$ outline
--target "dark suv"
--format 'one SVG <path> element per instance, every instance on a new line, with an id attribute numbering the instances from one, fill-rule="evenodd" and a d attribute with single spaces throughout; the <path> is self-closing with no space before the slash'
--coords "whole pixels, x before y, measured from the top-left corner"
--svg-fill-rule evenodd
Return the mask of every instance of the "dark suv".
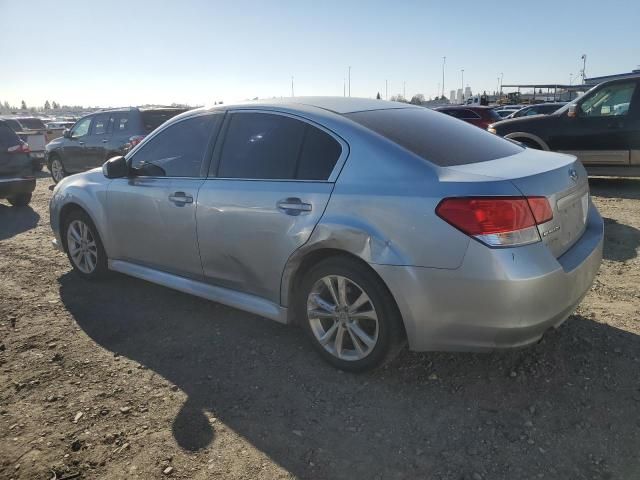
<path id="1" fill-rule="evenodd" d="M 77 121 L 70 130 L 66 130 L 63 136 L 52 141 L 46 146 L 45 159 L 53 179 L 56 183 L 69 174 L 75 173 L 101 166 L 106 160 L 114 156 L 123 155 L 161 124 L 178 114 L 182 113 L 187 110 L 183 108 L 162 107 L 164 108 L 129 108 L 100 111 L 84 117 Z"/>
<path id="2" fill-rule="evenodd" d="M 592 175 L 629 176 L 640 176 L 640 76 L 630 78 L 606 82 L 596 86 L 575 101 L 548 115 L 507 119 L 489 126 L 488 131 L 520 142 L 532 148 L 568 153 L 576 155 Z"/>
<path id="3" fill-rule="evenodd" d="M 19 138 L 12 128 L 4 121 L 0 119 L 0 198 L 6 198 L 13 206 L 25 206 L 30 202 L 35 185 L 35 180 L 29 146 Z"/>

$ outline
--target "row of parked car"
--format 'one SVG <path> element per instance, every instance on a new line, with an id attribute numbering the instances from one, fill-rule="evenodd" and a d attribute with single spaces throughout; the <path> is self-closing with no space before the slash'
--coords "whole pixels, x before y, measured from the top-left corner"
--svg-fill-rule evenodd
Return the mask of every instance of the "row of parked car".
<path id="1" fill-rule="evenodd" d="M 591 175 L 620 176 L 640 176 L 640 77 L 630 78 L 606 82 L 594 87 L 572 103 L 544 103 L 522 107 L 454 106 L 441 107 L 436 109 L 501 136 L 518 142 L 530 148 L 573 154 L 579 158 Z"/>
<path id="2" fill-rule="evenodd" d="M 624 176 L 640 174 L 640 77 L 603 83 L 570 104 L 558 103 L 495 107 L 466 105 L 441 107 L 436 110 L 534 149 L 549 150 L 573 154 L 579 158 L 591 174 Z M 45 125 L 40 118 L 1 118 L 3 156 L 12 159 L 0 168 L 0 175 L 41 169 L 43 164 L 47 165 L 53 179 L 57 183 L 66 176 L 100 166 L 109 158 L 125 154 L 161 124 L 173 117 L 184 112 L 184 108 L 163 107 L 159 108 L 127 108 L 96 112 L 82 118 L 75 123 L 65 122 Z M 16 186 L 3 179 L 0 195 L 9 196 L 13 204 L 26 204 L 28 195 L 15 196 Z M 32 182 L 25 182 L 25 191 L 30 190 Z M 24 163 L 26 170 L 16 167 Z"/>

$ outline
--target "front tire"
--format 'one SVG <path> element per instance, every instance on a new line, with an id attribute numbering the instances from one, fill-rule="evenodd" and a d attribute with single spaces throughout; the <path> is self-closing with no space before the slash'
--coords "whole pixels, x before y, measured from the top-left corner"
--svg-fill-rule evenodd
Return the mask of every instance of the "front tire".
<path id="1" fill-rule="evenodd" d="M 405 337 L 400 314 L 393 298 L 381 280 L 369 268 L 357 261 L 348 257 L 332 257 L 317 264 L 306 273 L 298 294 L 296 310 L 301 313 L 303 327 L 317 352 L 329 363 L 339 369 L 352 372 L 361 372 L 372 369 L 393 359 L 404 345 Z"/>
<path id="2" fill-rule="evenodd" d="M 56 155 L 50 160 L 49 165 L 49 169 L 53 180 L 56 184 L 60 182 L 67 174 L 63 164 L 60 158 Z"/>
<path id="3" fill-rule="evenodd" d="M 32 198 L 32 193 L 21 193 L 23 194 L 18 194 L 7 198 L 8 202 L 15 207 L 22 207 L 27 206 L 30 202 Z"/>
<path id="4" fill-rule="evenodd" d="M 78 210 L 74 210 L 65 219 L 63 232 L 65 244 L 65 249 L 72 266 L 77 273 L 86 279 L 92 280 L 102 278 L 108 273 L 106 253 L 96 228 L 89 216 L 84 211 Z"/>

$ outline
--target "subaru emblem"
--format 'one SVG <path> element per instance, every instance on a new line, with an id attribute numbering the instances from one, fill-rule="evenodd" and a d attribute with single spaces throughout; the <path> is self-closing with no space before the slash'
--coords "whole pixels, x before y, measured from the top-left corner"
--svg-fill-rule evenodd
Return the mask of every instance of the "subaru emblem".
<path id="1" fill-rule="evenodd" d="M 575 182 L 579 181 L 578 180 L 578 173 L 575 169 L 571 168 L 568 173 L 569 173 L 570 178 Z"/>

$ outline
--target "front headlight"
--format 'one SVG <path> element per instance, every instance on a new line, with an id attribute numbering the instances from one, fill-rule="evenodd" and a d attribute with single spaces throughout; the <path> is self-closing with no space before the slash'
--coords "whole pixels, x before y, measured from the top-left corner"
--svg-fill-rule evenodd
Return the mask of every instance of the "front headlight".
<path id="1" fill-rule="evenodd" d="M 490 126 L 487 129 L 487 131 L 493 134 L 496 134 L 496 129 L 494 127 Z"/>

